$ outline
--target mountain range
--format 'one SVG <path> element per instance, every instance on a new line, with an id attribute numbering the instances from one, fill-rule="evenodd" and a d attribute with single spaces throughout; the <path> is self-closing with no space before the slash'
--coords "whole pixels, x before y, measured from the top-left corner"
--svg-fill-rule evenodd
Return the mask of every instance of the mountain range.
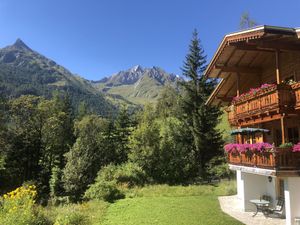
<path id="1" fill-rule="evenodd" d="M 163 70 L 157 67 L 149 68 L 143 68 L 140 66 L 136 66 L 128 70 L 119 72 L 111 76 L 102 79 L 98 81 L 90 81 L 72 73 L 67 69 L 28 47 L 21 39 L 17 39 L 14 44 L 0 49 L 0 94 L 9 98 L 14 98 L 28 94 L 40 96 L 47 98 L 51 97 L 54 91 L 68 93 L 71 99 L 73 107 L 77 108 L 80 102 L 85 102 L 88 110 L 104 116 L 116 112 L 119 106 L 125 104 L 134 107 L 138 104 L 143 104 L 147 102 L 152 102 L 156 100 L 164 86 L 169 85 L 175 87 L 180 79 L 177 75 L 167 73 Z"/>
<path id="2" fill-rule="evenodd" d="M 127 70 L 119 72 L 111 76 L 102 79 L 98 81 L 92 81 L 93 86 L 100 91 L 104 93 L 108 93 L 122 96 L 132 102 L 138 104 L 144 104 L 148 102 L 152 102 L 156 101 L 160 93 L 165 86 L 169 86 L 177 88 L 178 82 L 183 80 L 179 76 L 174 74 L 170 74 L 166 72 L 162 69 L 155 66 L 151 68 L 144 68 L 138 65 Z"/>

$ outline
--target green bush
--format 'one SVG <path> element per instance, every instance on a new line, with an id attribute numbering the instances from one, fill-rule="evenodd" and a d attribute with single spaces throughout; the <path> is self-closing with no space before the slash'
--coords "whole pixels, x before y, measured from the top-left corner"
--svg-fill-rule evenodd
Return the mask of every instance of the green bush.
<path id="1" fill-rule="evenodd" d="M 121 165 L 117 167 L 113 176 L 113 179 L 119 184 L 125 185 L 129 187 L 137 186 L 141 186 L 145 184 L 147 182 L 147 178 L 145 173 L 141 167 L 134 163 L 130 163 L 130 162 Z"/>
<path id="2" fill-rule="evenodd" d="M 112 164 L 102 168 L 99 172 L 94 184 L 93 183 L 85 193 L 85 198 L 92 199 L 99 199 L 111 202 L 117 199 L 124 198 L 124 193 L 120 189 L 120 187 L 130 188 L 135 186 L 139 186 L 143 185 L 146 181 L 146 175 L 142 168 L 137 165 L 133 163 L 127 163 L 119 165 L 112 165 Z"/>
<path id="3" fill-rule="evenodd" d="M 96 183 L 95 183 L 89 187 L 89 189 L 85 192 L 85 196 L 84 197 L 88 199 L 96 199 L 103 200 L 108 202 L 112 202 L 118 199 L 124 198 L 125 197 L 124 193 L 120 190 L 118 188 L 115 182 L 113 181 L 104 181 L 100 182 L 96 181 Z"/>
<path id="4" fill-rule="evenodd" d="M 96 182 L 108 182 L 112 181 L 121 186 L 131 187 L 136 186 L 140 186 L 144 185 L 147 181 L 147 177 L 145 173 L 141 167 L 134 163 L 129 162 L 119 165 L 115 165 L 111 164 L 102 168 L 98 173 L 96 180 Z"/>

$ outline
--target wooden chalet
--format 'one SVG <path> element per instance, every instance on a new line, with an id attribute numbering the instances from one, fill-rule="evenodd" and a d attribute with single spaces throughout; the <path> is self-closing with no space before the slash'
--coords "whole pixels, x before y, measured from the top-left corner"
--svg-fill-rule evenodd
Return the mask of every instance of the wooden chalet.
<path id="1" fill-rule="evenodd" d="M 300 152 L 293 151 L 293 145 L 297 144 L 300 140 L 300 29 L 270 26 L 261 26 L 229 34 L 224 37 L 205 73 L 207 77 L 220 79 L 220 82 L 208 100 L 206 104 L 222 106 L 227 111 L 229 124 L 235 129 L 243 129 L 248 128 L 268 130 L 270 132 L 255 132 L 250 135 L 241 133 L 235 136 L 235 144 L 267 142 L 273 146 L 267 151 L 248 154 L 244 152 L 237 153 L 233 151 L 228 153 L 228 162 L 231 169 L 237 171 L 238 195 L 244 210 L 253 210 L 253 205 L 249 203 L 249 199 L 265 194 L 271 195 L 274 200 L 280 196 L 285 197 L 285 212 L 287 224 L 293 224 L 294 219 L 300 216 L 300 193 L 297 189 L 300 185 Z"/>

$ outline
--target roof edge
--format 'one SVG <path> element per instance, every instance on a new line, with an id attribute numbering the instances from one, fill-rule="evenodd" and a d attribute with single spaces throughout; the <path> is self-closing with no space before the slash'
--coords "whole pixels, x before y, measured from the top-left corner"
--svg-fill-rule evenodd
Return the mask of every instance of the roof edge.
<path id="1" fill-rule="evenodd" d="M 275 34 L 295 35 L 298 33 L 300 33 L 300 28 L 294 28 L 275 26 L 265 25 L 261 25 L 259 26 L 253 27 L 246 29 L 230 33 L 224 36 L 218 48 L 210 62 L 206 69 L 204 73 L 205 76 L 208 76 L 208 74 L 211 69 L 211 67 L 213 63 L 216 59 L 222 47 L 226 47 L 224 45 L 229 37 L 230 38 L 231 38 L 235 36 L 249 33 L 254 32 L 261 32 Z M 300 35 L 300 34 L 298 35 L 299 37 Z"/>

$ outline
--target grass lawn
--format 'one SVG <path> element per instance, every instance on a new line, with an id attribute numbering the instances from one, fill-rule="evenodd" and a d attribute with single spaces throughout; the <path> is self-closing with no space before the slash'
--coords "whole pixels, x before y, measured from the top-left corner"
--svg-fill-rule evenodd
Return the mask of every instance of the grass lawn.
<path id="1" fill-rule="evenodd" d="M 153 224 L 162 225 L 207 225 L 214 224 L 218 225 L 227 224 L 242 224 L 223 213 L 220 209 L 218 201 L 216 196 L 188 196 L 186 197 L 147 197 L 128 199 L 121 200 L 109 207 L 104 222 L 103 220 L 103 225 L 155 225 Z"/>
<path id="2" fill-rule="evenodd" d="M 60 218 L 60 221 L 64 221 L 68 218 L 72 218 L 73 222 L 62 222 L 57 224 L 67 224 L 86 225 L 90 224 L 99 225 L 213 225 L 230 225 L 241 224 L 240 222 L 229 216 L 221 211 L 217 197 L 221 195 L 227 195 L 234 194 L 236 189 L 235 185 L 235 181 L 224 181 L 217 185 L 199 185 L 181 186 L 153 185 L 126 190 L 126 198 L 110 204 L 102 201 L 92 201 L 80 204 L 73 204 L 60 207 L 56 207 L 46 210 L 49 217 L 56 218 Z"/>
<path id="3" fill-rule="evenodd" d="M 218 225 L 227 224 L 241 224 L 240 222 L 232 218 L 221 211 L 217 197 L 217 196 L 222 195 L 234 194 L 235 190 L 235 182 L 223 182 L 220 184 L 215 186 L 209 185 L 203 185 L 179 186 L 157 185 L 134 189 L 128 192 L 126 199 L 120 200 L 109 206 L 101 225 L 185 225 L 207 225 L 214 224 Z"/>

